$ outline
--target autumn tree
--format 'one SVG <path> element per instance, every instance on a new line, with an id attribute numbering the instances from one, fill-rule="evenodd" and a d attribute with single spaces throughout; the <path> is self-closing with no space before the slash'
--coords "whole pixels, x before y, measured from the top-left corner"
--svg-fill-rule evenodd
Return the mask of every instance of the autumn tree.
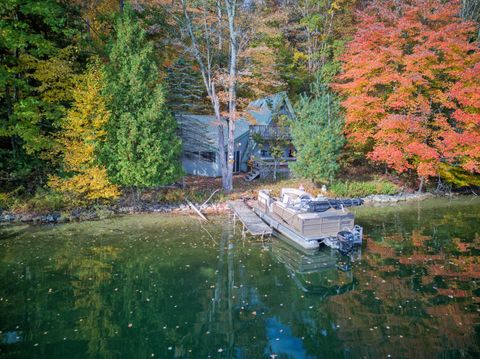
<path id="1" fill-rule="evenodd" d="M 335 52 L 338 52 L 338 47 L 353 34 L 354 12 L 359 0 L 293 0 L 295 1 L 282 2 L 273 6 L 267 3 L 265 13 L 269 14 L 264 21 L 271 27 L 270 35 L 267 43 L 274 47 L 275 61 L 275 67 L 279 69 L 281 78 L 288 83 L 290 96 L 295 97 L 301 93 L 310 91 L 310 86 L 315 80 L 318 72 L 325 72 L 325 67 L 329 67 Z M 276 33 L 271 30 L 277 29 Z"/>
<path id="2" fill-rule="evenodd" d="M 462 0 L 461 3 L 462 3 L 460 15 L 465 20 L 472 20 L 476 22 L 477 22 L 477 26 L 478 30 L 477 35 L 477 41 L 480 41 L 480 0 Z"/>
<path id="3" fill-rule="evenodd" d="M 105 42 L 107 41 L 109 35 L 113 29 L 115 16 L 120 12 L 120 5 L 118 0 L 69 0 L 77 5 L 80 19 L 81 19 L 84 30 L 91 44 L 98 50 L 104 47 Z"/>
<path id="4" fill-rule="evenodd" d="M 453 112 L 451 116 L 455 124 L 456 131 L 452 131 L 447 128 L 440 133 L 441 143 L 443 150 L 444 161 L 440 166 L 440 175 L 449 182 L 457 186 L 467 186 L 471 185 L 480 186 L 480 70 L 480 62 L 470 69 L 461 74 L 460 78 L 450 91 L 448 95 L 450 100 L 446 106 Z"/>
<path id="5" fill-rule="evenodd" d="M 75 9 L 67 3 L 50 0 L 10 0 L 0 2 L 0 178 L 0 187 L 7 188 L 23 185 L 30 189 L 43 181 L 47 172 L 55 168 L 56 162 L 54 134 L 71 101 L 72 78 L 81 66 L 79 59 L 81 52 L 78 47 L 78 41 L 81 37 L 80 33 L 81 23 L 75 16 Z"/>
<path id="6" fill-rule="evenodd" d="M 106 168 L 98 163 L 96 152 L 99 143 L 105 139 L 105 126 L 109 119 L 109 113 L 106 108 L 105 100 L 102 94 L 104 83 L 104 75 L 100 65 L 96 63 L 91 65 L 85 74 L 80 76 L 73 91 L 74 104 L 67 114 L 66 118 L 62 121 L 59 139 L 63 156 L 62 177 L 56 176 L 50 177 L 49 183 L 52 188 L 63 193 L 77 203 L 84 203 L 104 199 L 112 199 L 119 195 L 119 189 L 108 180 Z"/>
<path id="7" fill-rule="evenodd" d="M 346 133 L 351 145 L 366 150 L 368 158 L 385 164 L 400 173 L 407 172 L 416 173 L 421 179 L 438 174 L 440 162 L 456 163 L 467 171 L 479 171 L 473 161 L 459 160 L 470 155 L 476 134 L 472 129 L 472 118 L 461 114 L 467 103 L 460 98 L 454 99 L 459 90 L 452 92 L 468 75 L 473 67 L 480 59 L 478 44 L 472 41 L 476 30 L 473 22 L 463 21 L 459 16 L 459 1 L 443 2 L 429 0 L 413 0 L 404 2 L 388 1 L 373 1 L 359 16 L 359 23 L 355 38 L 348 44 L 344 58 L 343 72 L 338 78 L 339 83 L 336 87 L 345 98 L 342 104 L 346 110 Z"/>
<path id="8" fill-rule="evenodd" d="M 110 176 L 115 183 L 126 186 L 141 188 L 169 184 L 178 179 L 182 172 L 179 159 L 182 144 L 176 132 L 176 122 L 166 106 L 164 89 L 159 82 L 159 71 L 154 58 L 154 49 L 151 42 L 146 39 L 146 32 L 142 28 L 130 7 L 126 6 L 115 28 L 116 34 L 109 56 L 110 61 L 107 67 L 105 92 L 108 98 L 108 108 L 111 112 L 111 118 L 106 127 L 107 135 L 102 151 L 103 164 L 107 167 Z"/>
<path id="9" fill-rule="evenodd" d="M 297 0 L 293 2 L 292 12 L 301 18 L 297 26 L 299 27 L 304 39 L 299 45 L 299 50 L 306 60 L 309 73 L 313 74 L 320 70 L 328 58 L 330 42 L 333 40 L 332 36 L 335 29 L 335 24 L 336 18 L 341 16 L 344 11 L 349 9 L 355 1 L 349 0 Z"/>

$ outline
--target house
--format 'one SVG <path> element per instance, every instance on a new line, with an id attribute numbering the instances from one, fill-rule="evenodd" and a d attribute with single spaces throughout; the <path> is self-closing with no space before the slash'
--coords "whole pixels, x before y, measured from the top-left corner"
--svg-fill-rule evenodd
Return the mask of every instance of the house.
<path id="1" fill-rule="evenodd" d="M 293 108 L 285 92 L 281 92 L 252 102 L 248 106 L 244 116 L 235 122 L 234 141 L 235 150 L 234 159 L 234 172 L 247 172 L 250 158 L 254 158 L 267 160 L 271 159 L 267 146 L 256 143 L 253 138 L 252 132 L 262 135 L 270 134 L 275 126 L 275 118 L 279 115 L 284 115 L 290 118 L 294 118 Z M 218 158 L 218 126 L 214 116 L 206 115 L 182 114 L 175 114 L 178 122 L 183 145 L 182 165 L 186 174 L 215 177 L 221 176 L 221 168 Z M 227 132 L 224 128 L 225 146 L 225 153 L 227 150 Z M 286 148 L 285 157 L 291 155 L 292 151 Z"/>

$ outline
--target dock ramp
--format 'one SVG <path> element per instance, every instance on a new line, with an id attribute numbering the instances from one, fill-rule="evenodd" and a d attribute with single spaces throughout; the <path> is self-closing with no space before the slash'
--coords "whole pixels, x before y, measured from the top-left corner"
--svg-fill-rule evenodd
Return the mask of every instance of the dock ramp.
<path id="1" fill-rule="evenodd" d="M 250 233 L 253 236 L 266 236 L 271 235 L 273 231 L 259 216 L 241 200 L 236 201 L 230 201 L 228 204 L 229 208 L 233 211 L 234 216 L 238 218 L 242 223 L 246 232 Z"/>

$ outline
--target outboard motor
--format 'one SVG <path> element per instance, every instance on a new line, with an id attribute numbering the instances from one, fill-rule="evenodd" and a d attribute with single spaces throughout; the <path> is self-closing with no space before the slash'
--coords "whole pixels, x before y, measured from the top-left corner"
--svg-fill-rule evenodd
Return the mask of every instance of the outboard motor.
<path id="1" fill-rule="evenodd" d="M 352 232 L 353 234 L 353 243 L 356 245 L 360 245 L 362 244 L 363 234 L 363 229 L 361 226 L 357 225 L 355 225 Z"/>
<path id="2" fill-rule="evenodd" d="M 342 253 L 346 253 L 350 252 L 353 248 L 354 242 L 354 235 L 352 232 L 348 231 L 341 231 L 337 233 L 337 240 L 339 245 L 339 249 Z"/>

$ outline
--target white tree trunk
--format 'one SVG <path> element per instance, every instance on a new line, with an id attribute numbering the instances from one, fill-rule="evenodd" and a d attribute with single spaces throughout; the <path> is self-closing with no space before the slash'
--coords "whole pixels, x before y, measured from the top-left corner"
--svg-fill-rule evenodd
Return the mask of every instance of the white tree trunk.
<path id="1" fill-rule="evenodd" d="M 228 17 L 230 44 L 230 53 L 228 86 L 229 90 L 229 103 L 228 140 L 228 156 L 227 173 L 225 190 L 229 192 L 233 190 L 233 176 L 234 154 L 235 150 L 234 145 L 234 135 L 236 116 L 236 94 L 237 72 L 237 37 L 235 25 L 236 7 L 236 0 L 225 0 L 227 16 Z"/>

